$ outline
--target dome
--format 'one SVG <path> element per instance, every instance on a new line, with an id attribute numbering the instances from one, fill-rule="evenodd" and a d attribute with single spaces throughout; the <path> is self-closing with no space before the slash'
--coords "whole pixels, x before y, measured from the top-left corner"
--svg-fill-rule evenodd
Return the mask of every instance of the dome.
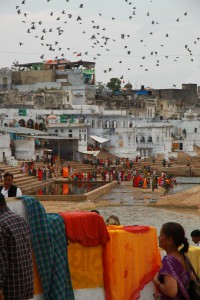
<path id="1" fill-rule="evenodd" d="M 48 120 L 53 119 L 57 119 L 57 116 L 53 114 L 49 115 L 47 118 Z"/>

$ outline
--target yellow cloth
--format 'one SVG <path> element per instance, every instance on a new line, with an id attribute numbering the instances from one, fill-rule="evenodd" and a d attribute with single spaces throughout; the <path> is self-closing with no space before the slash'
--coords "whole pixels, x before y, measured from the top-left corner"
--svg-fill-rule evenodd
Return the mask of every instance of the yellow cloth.
<path id="1" fill-rule="evenodd" d="M 194 268 L 194 269 L 198 276 L 200 276 L 200 247 L 194 246 L 190 246 L 189 249 L 188 256 Z"/>
<path id="2" fill-rule="evenodd" d="M 156 228 L 151 227 L 147 232 L 135 233 L 128 232 L 117 226 L 115 226 L 115 230 L 111 229 L 108 225 L 108 229 L 110 236 L 110 241 L 105 245 L 104 262 L 104 269 L 106 278 L 104 278 L 106 297 L 107 300 L 121 300 L 138 299 L 140 291 L 144 286 L 144 285 L 152 280 L 155 274 L 159 269 L 161 261 L 157 241 Z"/>
<path id="3" fill-rule="evenodd" d="M 94 288 L 99 287 L 103 287 L 103 276 L 102 255 L 102 246 L 92 247 L 85 247 L 80 244 L 76 243 L 69 243 L 68 248 L 68 258 L 71 276 L 73 289 Z"/>

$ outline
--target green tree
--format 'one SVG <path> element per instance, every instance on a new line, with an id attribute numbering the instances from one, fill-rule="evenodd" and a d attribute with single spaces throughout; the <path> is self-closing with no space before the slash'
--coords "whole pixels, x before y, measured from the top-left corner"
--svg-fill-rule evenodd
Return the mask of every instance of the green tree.
<path id="1" fill-rule="evenodd" d="M 105 87 L 105 86 L 106 85 L 101 82 L 96 82 L 96 89 L 98 92 L 102 92 Z"/>
<path id="2" fill-rule="evenodd" d="M 116 92 L 120 91 L 121 87 L 121 80 L 117 78 L 111 78 L 109 82 L 108 82 L 106 86 L 114 92 Z"/>
<path id="3" fill-rule="evenodd" d="M 125 88 L 128 90 L 132 90 L 132 84 L 130 83 L 128 83 L 124 85 L 124 89 Z"/>

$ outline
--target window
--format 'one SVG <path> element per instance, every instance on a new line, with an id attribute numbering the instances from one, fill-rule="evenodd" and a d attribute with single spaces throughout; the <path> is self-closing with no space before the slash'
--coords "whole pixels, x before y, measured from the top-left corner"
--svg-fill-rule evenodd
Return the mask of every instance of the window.
<path id="1" fill-rule="evenodd" d="M 87 135 L 85 133 L 84 135 L 84 141 L 88 140 L 87 139 Z"/>
<path id="2" fill-rule="evenodd" d="M 114 121 L 116 120 L 112 121 L 112 128 L 116 128 L 116 121 Z"/>
<path id="3" fill-rule="evenodd" d="M 81 141 L 81 137 L 82 139 L 80 132 L 79 134 L 79 141 Z"/>
<path id="4" fill-rule="evenodd" d="M 197 133 L 197 128 L 196 129 L 195 127 L 194 132 Z"/>
<path id="5" fill-rule="evenodd" d="M 58 129 L 55 129 L 54 132 L 57 133 L 58 133 Z"/>
<path id="6" fill-rule="evenodd" d="M 7 77 L 3 77 L 3 84 L 7 84 L 8 80 L 7 81 Z"/>
<path id="7" fill-rule="evenodd" d="M 73 137 L 72 130 L 69 130 L 69 138 L 72 138 Z"/>

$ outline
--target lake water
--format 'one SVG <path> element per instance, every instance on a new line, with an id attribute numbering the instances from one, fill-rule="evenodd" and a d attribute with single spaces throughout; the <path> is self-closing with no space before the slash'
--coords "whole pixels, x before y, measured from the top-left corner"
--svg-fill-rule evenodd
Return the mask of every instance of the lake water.
<path id="1" fill-rule="evenodd" d="M 92 182 L 90 183 L 82 183 L 78 182 L 80 183 L 69 183 L 71 184 L 65 183 L 54 183 L 50 185 L 37 189 L 34 190 L 29 192 L 30 195 L 82 195 L 98 188 L 105 184 L 103 183 Z"/>
<path id="2" fill-rule="evenodd" d="M 122 185 L 113 189 L 107 194 L 98 199 L 98 203 L 102 200 L 107 200 L 115 206 L 103 206 L 98 209 L 102 216 L 106 219 L 112 214 L 118 216 L 122 225 L 147 225 L 156 227 L 159 232 L 163 224 L 167 222 L 177 222 L 181 224 L 184 228 L 188 239 L 191 245 L 194 245 L 191 239 L 190 234 L 192 230 L 196 229 L 200 229 L 200 213 L 197 209 L 169 208 L 163 208 L 152 206 L 148 206 L 142 205 L 148 201 L 141 198 L 136 198 L 132 189 Z M 180 191 L 196 186 L 192 184 L 182 184 L 184 185 L 179 185 L 174 189 L 173 193 L 177 193 Z"/>

